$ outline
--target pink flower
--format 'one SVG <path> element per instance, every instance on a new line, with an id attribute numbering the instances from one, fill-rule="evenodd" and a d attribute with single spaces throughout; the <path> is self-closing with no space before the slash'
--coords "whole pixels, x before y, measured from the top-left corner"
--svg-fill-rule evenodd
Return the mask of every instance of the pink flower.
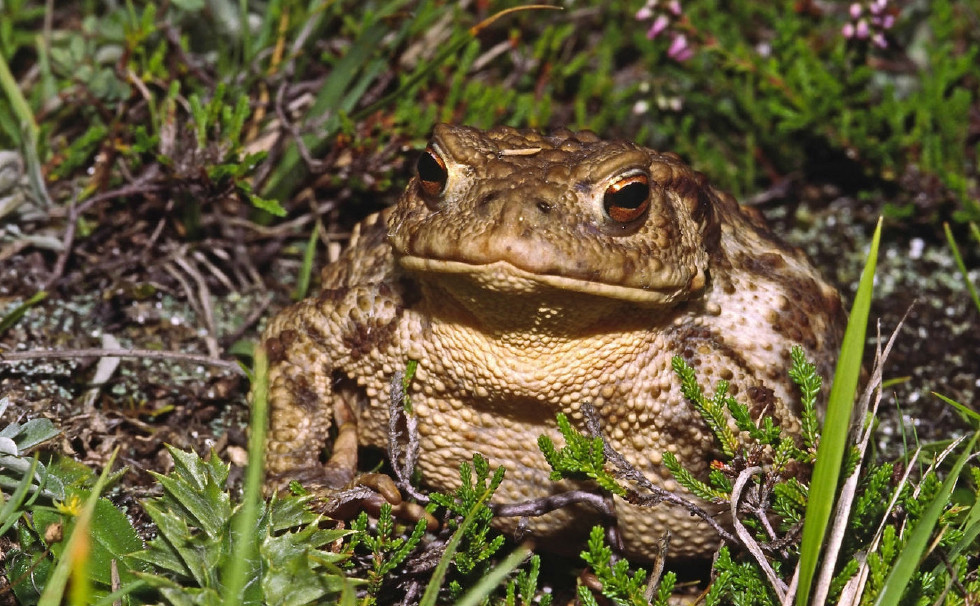
<path id="1" fill-rule="evenodd" d="M 870 30 L 867 21 L 862 19 L 857 22 L 855 31 L 857 38 L 861 39 L 865 39 L 869 37 Z"/>
<path id="2" fill-rule="evenodd" d="M 665 30 L 669 26 L 670 22 L 669 18 L 666 16 L 661 14 L 656 19 L 647 33 L 647 37 L 652 40 Z"/>
<path id="3" fill-rule="evenodd" d="M 670 43 L 667 53 L 670 58 L 679 62 L 686 61 L 694 55 L 694 49 L 684 34 L 679 31 L 675 26 L 683 17 L 682 8 L 680 0 L 667 0 L 663 2 L 659 0 L 646 0 L 645 4 L 635 14 L 636 19 L 642 21 L 653 20 L 646 34 L 648 38 L 652 40 L 662 35 L 668 35 Z"/>
<path id="4" fill-rule="evenodd" d="M 686 36 L 682 34 L 676 34 L 673 39 L 667 53 L 669 57 L 679 62 L 683 62 L 693 57 L 694 52 L 692 48 L 688 43 Z"/>
<path id="5" fill-rule="evenodd" d="M 841 33 L 843 37 L 856 43 L 860 41 L 867 41 L 879 48 L 887 48 L 888 43 L 885 33 L 895 25 L 895 9 L 889 10 L 889 4 L 891 0 L 863 0 L 849 5 L 848 12 L 851 19 L 841 27 Z"/>

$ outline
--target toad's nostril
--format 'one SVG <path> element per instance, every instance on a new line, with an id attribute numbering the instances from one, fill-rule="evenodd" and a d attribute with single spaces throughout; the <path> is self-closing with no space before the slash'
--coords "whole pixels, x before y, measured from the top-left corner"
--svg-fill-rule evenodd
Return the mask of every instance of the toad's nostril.
<path id="1" fill-rule="evenodd" d="M 541 213 L 546 215 L 550 213 L 552 209 L 552 205 L 548 202 L 543 200 L 536 201 L 536 207 Z"/>
<path id="2" fill-rule="evenodd" d="M 488 205 L 499 197 L 499 192 L 495 191 L 487 191 L 482 193 L 476 201 L 475 206 L 479 208 Z"/>

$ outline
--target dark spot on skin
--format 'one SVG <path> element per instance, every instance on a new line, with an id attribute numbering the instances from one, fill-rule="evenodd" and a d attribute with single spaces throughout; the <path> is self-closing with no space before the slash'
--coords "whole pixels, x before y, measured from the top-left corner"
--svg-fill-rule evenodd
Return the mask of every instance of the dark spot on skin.
<path id="1" fill-rule="evenodd" d="M 343 290 L 335 289 L 325 289 L 318 293 L 316 299 L 321 307 L 331 306 L 344 298 L 345 293 Z"/>
<path id="2" fill-rule="evenodd" d="M 839 297 L 835 295 L 823 295 L 817 282 L 810 277 L 782 275 L 781 281 L 787 290 L 786 305 L 781 308 L 772 323 L 773 329 L 788 340 L 795 342 L 811 350 L 816 349 L 819 344 L 819 337 L 840 332 L 843 314 Z M 813 325 L 810 318 L 825 318 L 834 318 L 827 327 L 823 335 L 818 335 L 819 328 Z"/>
<path id="3" fill-rule="evenodd" d="M 290 331 L 285 331 L 280 336 L 268 338 L 265 342 L 265 347 L 270 365 L 271 364 L 276 364 L 284 361 L 286 349 L 283 345 L 280 339 L 285 332 L 292 332 Z"/>
<path id="4" fill-rule="evenodd" d="M 698 202 L 693 214 L 693 219 L 700 225 L 702 225 L 702 238 L 703 244 L 707 250 L 712 251 L 718 250 L 721 237 L 721 223 L 715 210 L 715 200 L 708 194 L 707 186 L 700 188 L 698 195 Z"/>
<path id="5" fill-rule="evenodd" d="M 322 411 L 322 404 L 318 394 L 309 383 L 307 377 L 301 375 L 296 377 L 295 381 L 291 384 L 291 390 L 293 397 L 293 402 L 304 410 L 311 414 L 316 414 Z"/>
<path id="6" fill-rule="evenodd" d="M 760 275 L 770 277 L 778 275 L 782 269 L 787 265 L 783 256 L 775 253 L 764 253 L 756 256 L 743 255 L 740 261 L 740 266 L 747 271 Z"/>
<path id="7" fill-rule="evenodd" d="M 400 298 L 393 297 L 395 303 L 400 309 L 411 308 L 417 305 L 422 298 L 421 290 L 417 281 L 405 276 L 398 277 L 398 290 L 391 289 L 391 294 L 400 293 Z M 386 285 L 380 285 L 379 292 L 385 295 L 389 293 L 385 289 Z"/>
<path id="8" fill-rule="evenodd" d="M 389 348 L 398 322 L 397 314 L 390 323 L 382 323 L 373 318 L 365 323 L 356 325 L 351 331 L 342 335 L 341 341 L 349 352 L 352 361 L 356 361 L 376 350 L 383 353 Z"/>

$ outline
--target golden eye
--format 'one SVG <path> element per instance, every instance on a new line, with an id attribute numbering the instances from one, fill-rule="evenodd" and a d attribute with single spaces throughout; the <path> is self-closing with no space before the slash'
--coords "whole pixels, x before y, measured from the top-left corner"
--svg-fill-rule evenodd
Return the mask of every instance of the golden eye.
<path id="1" fill-rule="evenodd" d="M 419 158 L 417 165 L 417 172 L 421 189 L 426 195 L 434 197 L 439 195 L 444 191 L 448 176 L 448 171 L 445 162 L 430 145 Z"/>
<path id="2" fill-rule="evenodd" d="M 609 218 L 619 223 L 628 223 L 637 219 L 648 209 L 650 202 L 650 196 L 649 177 L 644 174 L 636 174 L 619 179 L 608 187 L 604 193 L 603 204 L 606 213 Z"/>

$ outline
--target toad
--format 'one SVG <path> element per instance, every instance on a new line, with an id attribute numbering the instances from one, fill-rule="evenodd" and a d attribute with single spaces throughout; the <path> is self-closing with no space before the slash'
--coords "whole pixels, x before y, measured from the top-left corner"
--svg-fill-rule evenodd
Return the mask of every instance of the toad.
<path id="1" fill-rule="evenodd" d="M 554 417 L 560 410 L 581 428 L 583 403 L 594 406 L 609 444 L 659 486 L 684 494 L 662 463 L 663 452 L 673 452 L 685 467 L 704 477 L 716 452 L 712 434 L 682 394 L 670 360 L 677 354 L 693 366 L 707 394 L 721 378 L 755 414 L 769 414 L 788 432 L 799 432 L 798 394 L 787 376 L 790 347 L 799 343 L 826 377 L 842 337 L 843 313 L 839 297 L 801 252 L 779 241 L 757 214 L 714 187 L 677 157 L 623 141 L 604 141 L 591 132 L 557 131 L 547 135 L 504 127 L 485 130 L 439 124 L 398 204 L 357 224 L 345 253 L 323 270 L 320 294 L 287 308 L 268 323 L 263 340 L 270 355 L 270 432 L 267 447 L 269 484 L 281 487 L 294 478 L 317 487 L 336 480 L 320 458 L 339 419 L 360 444 L 385 446 L 388 436 L 390 380 L 411 359 L 419 364 L 408 392 L 419 423 L 419 471 L 425 485 L 447 492 L 459 484 L 459 465 L 477 451 L 507 470 L 494 501 L 515 503 L 568 490 L 574 481 L 553 482 L 536 440 L 543 433 L 561 444 Z M 627 556 L 652 559 L 664 529 L 672 531 L 671 556 L 700 557 L 718 547 L 718 536 L 689 512 L 665 505 L 643 509 L 618 501 L 615 508 Z M 588 509 L 577 505 L 528 520 L 528 530 L 541 545 L 568 544 L 571 534 L 595 521 Z M 499 519 L 505 530 L 517 522 Z"/>

